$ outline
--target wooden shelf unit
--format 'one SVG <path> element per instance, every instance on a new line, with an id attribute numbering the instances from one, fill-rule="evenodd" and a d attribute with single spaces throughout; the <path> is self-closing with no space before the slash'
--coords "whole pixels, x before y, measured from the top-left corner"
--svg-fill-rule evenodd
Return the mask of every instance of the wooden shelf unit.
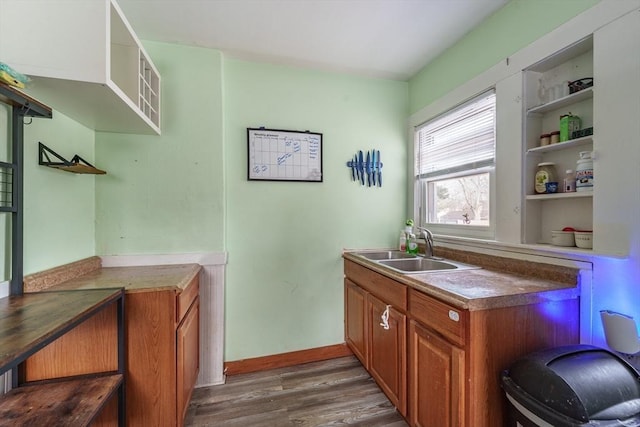
<path id="1" fill-rule="evenodd" d="M 96 420 L 115 420 L 116 416 L 101 411 L 106 406 L 112 407 L 115 398 L 117 402 L 117 423 L 122 427 L 125 422 L 125 392 L 124 377 L 125 355 L 124 318 L 124 290 L 120 288 L 92 290 L 43 292 L 14 295 L 0 299 L 0 374 L 13 369 L 13 389 L 0 398 L 0 425 L 64 425 L 85 426 Z M 69 334 L 78 337 L 83 334 L 83 339 L 61 348 L 54 359 L 48 358 L 45 366 L 34 365 L 28 368 L 41 371 L 39 381 L 25 381 L 25 363 L 32 357 L 37 357 L 39 351 L 50 345 L 55 346 Z M 83 325 L 102 315 L 111 318 L 110 325 L 101 330 L 111 339 L 97 340 L 89 331 L 83 330 Z M 79 375 L 64 372 L 64 365 L 75 360 L 82 360 L 83 369 L 88 370 Z M 92 349 L 91 354 L 77 354 L 83 349 Z M 103 347 L 114 343 L 117 349 Z M 57 371 L 59 375 L 51 375 L 50 371 Z"/>

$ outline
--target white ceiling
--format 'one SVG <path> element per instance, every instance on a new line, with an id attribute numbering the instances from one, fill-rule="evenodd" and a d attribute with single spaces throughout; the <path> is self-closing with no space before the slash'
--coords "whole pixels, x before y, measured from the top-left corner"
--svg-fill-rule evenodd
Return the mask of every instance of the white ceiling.
<path id="1" fill-rule="evenodd" d="M 218 49 L 229 56 L 243 59 L 349 73 L 372 77 L 406 80 L 510 0 L 117 0 L 140 39 L 184 44 Z"/>

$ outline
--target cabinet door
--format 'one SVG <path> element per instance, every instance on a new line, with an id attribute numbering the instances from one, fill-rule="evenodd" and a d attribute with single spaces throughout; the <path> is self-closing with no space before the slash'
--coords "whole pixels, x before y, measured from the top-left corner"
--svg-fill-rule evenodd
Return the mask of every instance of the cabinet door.
<path id="1" fill-rule="evenodd" d="M 349 280 L 345 278 L 345 340 L 347 344 L 364 366 L 368 369 L 367 353 L 366 326 L 366 292 Z"/>
<path id="2" fill-rule="evenodd" d="M 464 368 L 464 351 L 446 341 L 435 333 L 413 321 L 409 323 L 409 418 L 411 426 L 430 427 L 464 427 L 464 397 L 465 393 Z"/>
<path id="3" fill-rule="evenodd" d="M 369 294 L 367 298 L 368 302 L 369 360 L 369 371 L 390 400 L 397 408 L 402 415 L 406 415 L 406 316 L 389 305 Z"/>
<path id="4" fill-rule="evenodd" d="M 199 369 L 199 298 L 196 298 L 192 306 L 179 327 L 176 332 L 177 344 L 177 425 L 182 427 L 186 413 L 191 394 L 196 382 Z"/>

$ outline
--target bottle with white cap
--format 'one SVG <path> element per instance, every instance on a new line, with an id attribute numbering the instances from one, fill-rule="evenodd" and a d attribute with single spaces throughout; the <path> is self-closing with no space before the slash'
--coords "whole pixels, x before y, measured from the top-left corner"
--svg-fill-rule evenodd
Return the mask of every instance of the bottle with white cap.
<path id="1" fill-rule="evenodd" d="M 594 180 L 592 152 L 588 151 L 584 151 L 579 153 L 580 158 L 577 162 L 576 175 L 576 192 L 593 191 Z"/>
<path id="2" fill-rule="evenodd" d="M 576 190 L 576 181 L 574 172 L 572 169 L 568 169 L 567 168 L 565 177 L 563 181 L 563 191 L 566 192 L 575 192 Z"/>

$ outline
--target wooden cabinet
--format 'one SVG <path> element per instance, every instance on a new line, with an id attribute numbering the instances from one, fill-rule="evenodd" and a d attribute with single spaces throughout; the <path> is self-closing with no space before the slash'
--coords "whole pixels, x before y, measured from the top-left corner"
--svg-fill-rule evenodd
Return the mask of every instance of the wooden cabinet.
<path id="1" fill-rule="evenodd" d="M 135 34 L 119 6 L 114 0 L 94 0 L 85 2 L 37 0 L 30 1 L 4 0 L 0 2 L 0 59 L 22 73 L 30 76 L 35 83 L 26 91 L 40 98 L 83 125 L 95 130 L 127 133 L 160 134 L 160 75 Z"/>
<path id="2" fill-rule="evenodd" d="M 0 417 L 2 425 L 71 425 L 75 426 L 98 425 L 125 425 L 124 408 L 126 404 L 124 385 L 124 294 L 122 289 L 103 289 L 99 290 L 30 293 L 0 299 L 0 373 L 18 367 L 13 383 L 18 386 L 0 398 Z"/>
<path id="3" fill-rule="evenodd" d="M 142 292 L 131 291 L 126 294 L 127 301 L 126 320 L 128 355 L 127 362 L 127 421 L 129 426 L 182 426 L 188 403 L 198 373 L 199 343 L 199 287 L 198 278 L 197 276 L 181 291 L 174 288 L 166 289 L 148 289 Z"/>
<path id="4" fill-rule="evenodd" d="M 349 280 L 345 278 L 345 340 L 347 344 L 366 369 L 368 368 L 367 351 L 367 331 L 366 298 L 367 293 L 361 288 Z"/>
<path id="5" fill-rule="evenodd" d="M 409 407 L 410 421 L 412 425 L 424 427 L 464 427 L 465 393 L 466 374 L 465 369 L 465 356 L 466 332 L 468 328 L 469 312 L 455 308 L 436 299 L 410 289 L 408 305 L 413 318 L 410 322 L 408 343 L 409 353 Z"/>
<path id="6" fill-rule="evenodd" d="M 409 361 L 410 395 L 409 404 L 410 424 L 414 426 L 427 427 L 446 427 L 461 426 L 464 418 L 465 373 L 464 366 L 465 354 L 463 350 L 441 338 L 440 336 L 412 320 L 409 326 Z"/>
<path id="7" fill-rule="evenodd" d="M 504 397 L 499 382 L 499 374 L 518 358 L 531 352 L 544 348 L 579 343 L 579 299 L 552 301 L 471 311 L 463 310 L 411 288 L 408 295 L 409 337 L 409 368 L 408 372 L 409 406 L 409 418 L 411 425 L 427 427 L 491 427 L 505 424 Z"/>
<path id="8" fill-rule="evenodd" d="M 345 258 L 345 337 L 349 346 L 360 359 L 384 392 L 412 426 L 431 427 L 492 427 L 504 425 L 505 399 L 499 383 L 499 374 L 518 358 L 528 353 L 544 348 L 579 343 L 579 303 L 576 297 L 551 301 L 541 297 L 538 302 L 504 307 L 499 306 L 471 311 L 457 307 L 438 298 L 422 292 Z M 363 338 L 363 329 L 368 331 Z"/>
<path id="9" fill-rule="evenodd" d="M 346 342 L 401 414 L 406 415 L 406 288 L 401 284 L 353 263 L 345 263 L 345 270 L 347 277 L 345 281 L 345 338 Z"/>
<path id="10" fill-rule="evenodd" d="M 406 316 L 394 307 L 370 294 L 367 296 L 368 324 L 369 362 L 369 372 L 392 402 L 398 409 L 401 414 L 406 415 Z"/>

